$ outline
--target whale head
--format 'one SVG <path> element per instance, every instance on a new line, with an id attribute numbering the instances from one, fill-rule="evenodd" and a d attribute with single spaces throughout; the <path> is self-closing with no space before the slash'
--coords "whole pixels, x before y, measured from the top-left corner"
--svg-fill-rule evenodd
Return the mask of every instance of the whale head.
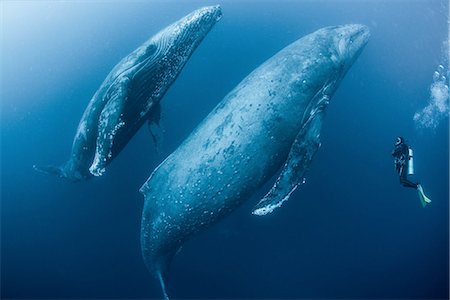
<path id="1" fill-rule="evenodd" d="M 336 58 L 338 59 L 339 63 L 344 65 L 345 70 L 349 70 L 348 69 L 359 55 L 364 48 L 368 41 L 370 36 L 370 32 L 368 27 L 364 25 L 358 24 L 350 24 L 346 25 L 326 28 L 332 32 L 333 42 L 334 50 L 335 48 Z"/>
<path id="2" fill-rule="evenodd" d="M 174 28 L 175 38 L 179 39 L 180 43 L 184 37 L 187 33 L 193 39 L 203 38 L 209 31 L 222 17 L 222 11 L 220 5 L 210 6 L 200 8 L 186 16 L 176 23 Z"/>
<path id="3" fill-rule="evenodd" d="M 193 49 L 195 49 L 216 23 L 221 19 L 222 15 L 221 7 L 217 5 L 215 6 L 211 6 L 203 7 L 194 11 L 188 15 L 164 29 L 157 34 L 150 40 L 150 44 L 158 44 L 163 47 L 159 50 L 171 49 L 178 53 L 177 54 L 181 56 L 191 54 Z"/>

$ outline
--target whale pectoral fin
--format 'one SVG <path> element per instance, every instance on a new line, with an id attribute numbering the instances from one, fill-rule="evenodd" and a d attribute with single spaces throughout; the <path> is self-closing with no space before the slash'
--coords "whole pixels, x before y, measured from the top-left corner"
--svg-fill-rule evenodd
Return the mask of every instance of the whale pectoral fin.
<path id="1" fill-rule="evenodd" d="M 62 167 L 61 167 L 50 165 L 40 166 L 42 165 L 33 165 L 33 169 L 41 173 L 52 175 L 59 177 L 65 177 Z"/>
<path id="2" fill-rule="evenodd" d="M 288 200 L 290 196 L 300 184 L 304 183 L 304 176 L 315 154 L 320 146 L 320 132 L 324 111 L 321 109 L 312 114 L 296 137 L 292 146 L 286 162 L 276 182 L 270 190 L 259 202 L 253 209 L 252 214 L 259 215 L 266 215 L 282 205 L 282 203 Z"/>
<path id="3" fill-rule="evenodd" d="M 164 129 L 163 131 L 162 127 L 160 123 L 161 117 L 161 106 L 159 102 L 158 103 L 154 105 L 148 119 L 148 127 L 153 141 L 156 147 L 157 153 L 160 154 L 162 153 L 163 137 Z"/>
<path id="4" fill-rule="evenodd" d="M 128 77 L 122 77 L 118 83 L 108 91 L 109 100 L 104 107 L 100 115 L 98 125 L 98 133 L 96 145 L 96 150 L 93 162 L 89 170 L 95 176 L 99 176 L 103 174 L 105 167 L 112 158 L 112 149 L 117 132 L 125 125 L 123 118 L 124 108 L 126 105 L 128 93 L 128 88 L 130 80 Z"/>
<path id="5" fill-rule="evenodd" d="M 37 165 L 33 165 L 34 170 L 38 171 L 38 172 L 55 176 L 62 178 L 69 181 L 74 182 L 80 181 L 89 177 L 87 176 L 82 174 L 78 171 L 70 168 L 70 165 L 71 161 L 69 161 L 61 166 L 45 165 L 46 166 Z"/>

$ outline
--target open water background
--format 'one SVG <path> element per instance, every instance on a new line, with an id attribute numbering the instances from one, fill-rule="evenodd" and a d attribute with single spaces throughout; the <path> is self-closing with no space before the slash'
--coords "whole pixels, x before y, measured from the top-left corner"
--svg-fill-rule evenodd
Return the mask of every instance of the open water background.
<path id="1" fill-rule="evenodd" d="M 371 39 L 333 97 L 324 123 L 321 146 L 305 182 L 280 209 L 265 218 L 251 215 L 251 208 L 270 187 L 270 182 L 225 220 L 189 241 L 173 262 L 167 292 L 174 298 L 421 298 L 449 298 L 449 125 L 447 115 L 435 129 L 418 128 L 412 116 L 427 105 L 434 72 L 439 64 L 446 65 L 443 43 L 448 40 L 448 0 L 411 1 L 242 1 L 213 1 L 2 1 L 1 7 L 1 298 L 157 298 L 161 296 L 159 285 L 147 271 L 141 258 L 139 236 L 143 196 L 137 191 L 158 164 L 175 149 L 224 96 L 255 68 L 291 42 L 322 27 L 350 23 L 361 23 L 370 26 Z M 88 102 L 107 74 L 117 62 L 162 28 L 201 6 L 222 5 L 223 17 L 198 48 L 162 101 L 162 122 L 165 132 L 163 153 L 158 155 L 145 125 L 100 178 L 80 183 L 70 183 L 32 171 L 33 164 L 59 164 L 67 159 L 78 122 Z M 422 209 L 416 191 L 400 187 L 390 154 L 397 135 L 405 136 L 414 149 L 416 174 L 433 203 Z"/>

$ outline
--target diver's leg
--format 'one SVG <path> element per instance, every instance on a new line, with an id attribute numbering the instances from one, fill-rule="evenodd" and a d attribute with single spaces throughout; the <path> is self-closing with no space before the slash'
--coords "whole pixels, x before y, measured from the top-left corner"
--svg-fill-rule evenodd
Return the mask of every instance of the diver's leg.
<path id="1" fill-rule="evenodd" d="M 414 183 L 411 181 L 407 179 L 407 177 L 406 170 L 402 170 L 400 177 L 400 182 L 404 187 L 408 187 L 412 188 L 417 189 L 418 185 L 418 183 Z"/>
<path id="2" fill-rule="evenodd" d="M 407 175 L 406 168 L 402 168 L 400 172 L 400 182 L 403 186 L 413 188 L 417 190 L 419 195 L 419 197 L 423 207 L 424 207 L 428 204 L 432 202 L 431 201 L 424 193 L 422 186 L 418 183 L 414 183 L 407 179 Z"/>
<path id="3" fill-rule="evenodd" d="M 417 189 L 418 184 L 416 183 L 414 183 L 406 179 L 402 179 L 402 177 L 400 181 L 401 183 L 404 187 L 408 187 L 412 188 Z"/>

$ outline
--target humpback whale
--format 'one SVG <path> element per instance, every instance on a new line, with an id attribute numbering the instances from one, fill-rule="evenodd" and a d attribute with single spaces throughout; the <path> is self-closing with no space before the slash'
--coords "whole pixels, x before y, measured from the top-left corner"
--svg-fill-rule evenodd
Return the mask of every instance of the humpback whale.
<path id="1" fill-rule="evenodd" d="M 365 25 L 352 24 L 340 26 L 323 28 L 292 43 L 257 68 L 226 96 L 174 152 L 159 165 L 140 189 L 145 197 L 141 227 L 141 249 L 146 266 L 159 280 L 166 299 L 165 281 L 171 261 L 183 243 L 196 233 L 209 227 L 230 213 L 240 204 L 247 199 L 279 170 L 280 174 L 272 188 L 256 206 L 253 213 L 257 215 L 264 215 L 279 207 L 303 181 L 305 172 L 320 144 L 320 133 L 325 111 L 334 92 L 345 74 L 369 40 L 369 30 Z"/>
<path id="2" fill-rule="evenodd" d="M 107 165 L 115 158 L 145 121 L 158 123 L 159 119 L 159 106 L 161 99 L 179 74 L 193 52 L 222 15 L 220 6 L 202 7 L 162 30 L 120 61 L 108 75 L 90 101 L 81 118 L 73 142 L 70 159 L 60 167 L 50 166 L 34 166 L 36 170 L 66 178 L 72 181 L 76 181 L 103 174 Z"/>

